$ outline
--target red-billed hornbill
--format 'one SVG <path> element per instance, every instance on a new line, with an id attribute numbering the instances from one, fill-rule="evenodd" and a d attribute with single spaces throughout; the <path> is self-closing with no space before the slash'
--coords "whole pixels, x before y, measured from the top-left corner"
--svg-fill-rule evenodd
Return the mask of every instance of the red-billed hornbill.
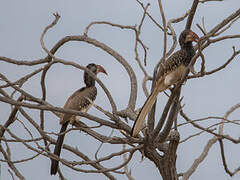
<path id="1" fill-rule="evenodd" d="M 192 44 L 193 41 L 198 42 L 199 38 L 193 31 L 189 30 L 185 30 L 180 34 L 179 38 L 179 42 L 181 49 L 172 55 L 162 64 L 161 65 L 156 77 L 156 82 L 152 92 L 145 102 L 139 113 L 132 129 L 131 136 L 136 137 L 140 131 L 143 126 L 145 119 L 146 116 L 151 109 L 156 100 L 158 93 L 159 93 L 165 90 L 180 80 L 186 69 L 191 61 L 192 57 L 195 55 L 195 51 Z"/>
<path id="2" fill-rule="evenodd" d="M 86 86 L 78 90 L 71 95 L 66 102 L 64 106 L 64 109 L 69 109 L 83 112 L 87 112 L 90 107 L 91 107 L 92 103 L 96 98 L 97 94 L 97 89 L 95 86 L 95 79 L 85 71 L 84 74 L 84 82 Z M 63 144 L 65 133 L 63 132 L 65 132 L 70 121 L 79 120 L 79 119 L 80 118 L 70 114 L 64 114 L 61 116 L 60 123 L 62 126 L 56 144 L 54 151 L 54 154 L 58 156 L 59 158 L 61 151 L 61 149 Z M 93 64 L 88 64 L 86 68 L 87 68 L 96 75 L 100 72 L 107 74 L 103 67 L 92 63 Z M 55 175 L 57 173 L 59 161 L 55 159 L 51 159 L 52 163 L 51 164 L 51 175 Z"/>

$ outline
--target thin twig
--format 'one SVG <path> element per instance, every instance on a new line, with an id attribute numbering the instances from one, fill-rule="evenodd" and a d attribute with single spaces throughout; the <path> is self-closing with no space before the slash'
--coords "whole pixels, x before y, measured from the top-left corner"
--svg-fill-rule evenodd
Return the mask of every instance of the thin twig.
<path id="1" fill-rule="evenodd" d="M 164 32 L 163 30 L 164 34 L 164 44 L 163 51 L 162 62 L 160 63 L 163 63 L 166 59 L 167 43 L 167 25 L 165 16 L 164 11 L 161 0 L 158 0 L 158 1 L 160 12 L 162 19 L 163 26 Z"/>
<path id="2" fill-rule="evenodd" d="M 214 144 L 216 143 L 217 139 L 218 138 L 215 137 L 211 138 L 205 146 L 201 154 L 194 162 L 190 168 L 184 173 L 183 174 L 182 180 L 188 180 L 190 176 L 194 173 L 200 164 L 205 160 L 207 156 L 209 151 Z"/>
<path id="3" fill-rule="evenodd" d="M 12 163 L 10 158 L 4 150 L 1 144 L 0 145 L 0 151 L 7 162 L 9 166 L 15 174 L 20 180 L 25 180 L 25 179 L 21 173 L 20 173 L 13 163 Z"/>

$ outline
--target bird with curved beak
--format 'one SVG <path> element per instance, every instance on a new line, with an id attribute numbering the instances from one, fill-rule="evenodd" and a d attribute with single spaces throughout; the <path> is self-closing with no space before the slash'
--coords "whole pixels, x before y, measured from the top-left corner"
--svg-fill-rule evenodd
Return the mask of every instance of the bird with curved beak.
<path id="1" fill-rule="evenodd" d="M 185 30 L 180 34 L 179 38 L 179 42 L 181 49 L 173 54 L 162 64 L 161 65 L 156 77 L 156 81 L 152 92 L 145 102 L 139 113 L 132 129 L 131 136 L 135 137 L 138 135 L 142 128 L 145 120 L 146 115 L 148 114 L 151 109 L 157 98 L 158 93 L 162 92 L 168 88 L 172 85 L 178 82 L 182 77 L 192 58 L 195 54 L 195 51 L 192 44 L 193 41 L 198 42 L 199 38 L 197 34 L 190 30 Z"/>
<path id="2" fill-rule="evenodd" d="M 64 106 L 64 109 L 69 109 L 78 111 L 83 112 L 87 112 L 90 107 L 91 107 L 92 103 L 96 98 L 97 94 L 97 89 L 95 86 L 95 80 L 90 74 L 85 71 L 83 76 L 84 78 L 85 87 L 83 87 L 75 92 L 69 97 Z M 54 151 L 54 154 L 59 157 L 60 155 L 64 139 L 65 133 L 63 132 L 65 132 L 70 121 L 73 122 L 76 120 L 80 120 L 80 117 L 75 116 L 70 114 L 62 114 L 61 118 L 60 119 L 60 124 L 62 124 L 61 130 L 60 130 L 59 134 Z M 86 66 L 86 68 L 96 75 L 100 72 L 105 73 L 107 76 L 107 73 L 103 67 L 102 66 L 91 63 Z M 51 158 L 51 175 L 55 175 L 57 173 L 59 161 L 55 159 Z"/>

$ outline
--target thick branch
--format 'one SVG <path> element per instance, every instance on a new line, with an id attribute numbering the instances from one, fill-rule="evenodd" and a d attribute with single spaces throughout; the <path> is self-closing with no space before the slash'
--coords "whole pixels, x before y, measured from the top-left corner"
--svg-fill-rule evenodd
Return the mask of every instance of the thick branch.
<path id="1" fill-rule="evenodd" d="M 191 8 L 190 13 L 188 17 L 185 29 L 191 29 L 191 27 L 193 19 L 194 16 L 198 5 L 199 0 L 194 0 Z"/>

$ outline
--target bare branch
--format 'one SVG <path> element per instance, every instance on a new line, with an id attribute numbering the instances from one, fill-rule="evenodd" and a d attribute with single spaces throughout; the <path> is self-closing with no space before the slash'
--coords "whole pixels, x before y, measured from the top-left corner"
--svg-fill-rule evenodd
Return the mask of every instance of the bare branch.
<path id="1" fill-rule="evenodd" d="M 240 171 L 240 165 L 236 170 L 235 168 L 234 172 L 231 172 L 228 167 L 227 164 L 224 151 L 224 147 L 222 139 L 217 140 L 219 141 L 221 153 L 221 156 L 224 168 L 227 174 L 228 174 L 232 177 L 233 176 L 238 172 Z"/>
<path id="2" fill-rule="evenodd" d="M 67 37 L 61 39 L 52 49 L 54 52 L 64 44 L 70 41 L 83 41 L 85 42 L 93 45 L 100 48 L 105 51 L 116 59 L 119 63 L 123 65 L 127 72 L 130 78 L 131 89 L 129 101 L 128 106 L 129 108 L 133 109 L 135 108 L 137 92 L 137 83 L 136 76 L 132 68 L 123 57 L 111 48 L 104 44 L 96 40 L 86 36 L 65 36 Z M 112 104 L 113 112 L 116 112 L 116 106 L 114 102 L 112 97 L 108 91 L 100 80 L 94 76 L 94 77 L 99 84 L 103 89 L 109 99 L 111 106 Z M 93 75 L 93 73 L 92 73 L 85 68 L 80 66 L 75 63 L 71 63 L 72 66 L 74 64 L 75 67 L 79 67 L 81 69 L 88 71 L 88 73 Z M 58 59 L 58 61 L 63 63 L 64 64 L 69 64 L 68 62 Z"/>
<path id="3" fill-rule="evenodd" d="M 9 166 L 13 171 L 18 178 L 22 180 L 26 180 L 25 179 L 15 166 L 11 161 L 11 159 L 10 158 L 4 150 L 1 144 L 0 145 L 0 151 L 7 162 Z"/>
<path id="4" fill-rule="evenodd" d="M 197 128 L 205 131 L 216 136 L 216 137 L 221 138 L 227 139 L 236 144 L 240 143 L 240 137 L 239 139 L 235 139 L 231 137 L 228 135 L 221 135 L 211 131 L 208 129 L 201 126 L 197 124 L 192 121 L 191 120 L 191 119 L 187 117 L 187 115 L 183 112 L 182 108 L 180 111 L 180 115 L 187 121 L 190 122 L 193 126 Z"/>
<path id="5" fill-rule="evenodd" d="M 182 21 L 189 15 L 189 11 L 187 11 L 184 15 L 178 18 L 170 19 L 167 24 L 167 26 L 170 30 L 172 35 L 173 41 L 173 43 L 171 47 L 167 53 L 166 55 L 167 57 L 171 55 L 176 47 L 177 45 L 177 39 L 175 31 L 172 26 L 172 23 L 177 23 Z"/>
<path id="6" fill-rule="evenodd" d="M 188 180 L 190 176 L 194 173 L 200 164 L 204 161 L 207 156 L 209 151 L 213 145 L 214 144 L 216 143 L 217 139 L 218 138 L 214 137 L 212 138 L 211 138 L 205 146 L 200 156 L 197 158 L 189 169 L 190 170 L 188 170 L 184 173 L 183 174 L 182 180 Z"/>
<path id="7" fill-rule="evenodd" d="M 199 0 L 200 3 L 213 2 L 215 1 L 218 2 L 216 1 L 221 2 L 225 0 L 223 0 Z"/>
<path id="8" fill-rule="evenodd" d="M 126 175 L 129 180 L 133 180 L 135 179 L 131 176 L 131 172 L 129 172 L 127 164 L 124 166 L 124 171 Z M 125 161 L 126 162 L 127 161 L 127 157 L 125 152 L 123 155 L 124 162 Z M 126 148 L 126 146 L 124 143 L 123 146 L 123 152 Z"/>
<path id="9" fill-rule="evenodd" d="M 193 19 L 194 16 L 198 5 L 199 0 L 194 0 L 191 8 L 190 13 L 188 17 L 185 29 L 191 29 L 191 27 Z"/>
<path id="10" fill-rule="evenodd" d="M 148 12 L 146 12 L 147 16 L 151 19 L 154 24 L 163 31 L 164 31 L 164 28 L 158 23 L 157 22 Z M 141 6 L 144 11 L 144 9 L 145 7 L 143 3 L 138 0 L 136 0 Z"/>
<path id="11" fill-rule="evenodd" d="M 162 4 L 161 0 L 158 0 L 159 7 L 162 19 L 163 26 L 164 32 L 164 41 L 163 54 L 161 63 L 163 63 L 166 59 L 167 43 L 167 27 L 166 20 Z"/>
<path id="12" fill-rule="evenodd" d="M 201 73 L 198 73 L 194 75 L 190 76 L 188 76 L 188 79 L 202 77 L 206 75 L 210 75 L 217 72 L 222 70 L 228 65 L 233 61 L 231 60 L 234 60 L 236 56 L 240 54 L 240 50 L 236 51 L 235 51 L 233 47 L 233 53 L 231 57 L 222 65 L 213 70 L 206 72 L 202 72 L 201 70 Z"/>
<path id="13" fill-rule="evenodd" d="M 166 141 L 166 139 L 170 132 L 171 128 L 173 124 L 177 119 L 177 115 L 179 111 L 180 106 L 179 99 L 181 91 L 181 87 L 176 94 L 176 96 L 173 103 L 170 111 L 168 117 L 168 119 L 164 128 L 160 133 L 158 138 L 157 142 L 160 142 L 161 143 Z"/>
<path id="14" fill-rule="evenodd" d="M 222 161 L 224 166 L 224 168 L 226 172 L 227 173 L 231 176 L 235 175 L 239 170 L 240 172 L 240 167 L 239 167 L 233 172 L 230 171 L 227 164 L 224 151 L 224 145 L 222 139 L 217 140 L 219 141 L 220 148 Z M 223 118 L 219 128 L 219 134 L 222 135 L 223 133 L 223 127 L 226 120 L 225 119 L 227 119 L 229 115 L 237 109 L 240 108 L 240 104 L 236 104 L 227 111 L 224 116 L 224 119 Z"/>
<path id="15" fill-rule="evenodd" d="M 9 170 L 11 169 L 8 169 L 8 171 L 10 174 L 13 180 L 15 180 L 13 173 Z"/>
<path id="16" fill-rule="evenodd" d="M 4 126 L 0 127 L 0 137 L 2 138 L 4 134 L 5 130 L 5 128 L 9 128 L 7 127 L 9 126 L 15 121 L 15 117 L 17 113 L 18 109 L 18 108 L 19 107 L 15 106 L 10 115 L 8 119 L 5 123 Z M 25 96 L 20 96 L 17 101 L 19 102 L 23 101 L 24 97 Z M 1 140 L 0 138 L 0 142 L 1 144 Z"/>
<path id="17" fill-rule="evenodd" d="M 191 9 L 181 16 L 166 21 L 165 10 L 163 1 L 150 2 L 158 6 L 160 13 L 160 20 L 152 16 L 154 8 L 150 8 L 150 3 L 143 4 L 140 0 L 136 0 L 136 4 L 141 6 L 136 25 L 123 25 L 105 21 L 92 21 L 86 26 L 82 35 L 62 37 L 53 47 L 48 49 L 44 40 L 49 30 L 58 23 L 60 16 L 56 13 L 50 25 L 46 26 L 41 35 L 40 41 L 42 48 L 46 53 L 46 57 L 32 60 L 18 60 L 0 56 L 0 62 L 15 65 L 16 69 L 21 66 L 26 66 L 26 72 L 15 80 L 11 80 L 11 74 L 4 72 L 0 73 L 0 101 L 4 107 L 11 106 L 12 110 L 9 112 L 9 116 L 0 126 L 0 150 L 3 155 L 0 161 L 6 164 L 11 177 L 13 178 L 25 179 L 15 164 L 26 163 L 37 157 L 59 160 L 64 167 L 77 172 L 90 173 L 101 173 L 108 179 L 115 180 L 114 174 L 126 175 L 129 180 L 133 180 L 129 163 L 137 150 L 156 165 L 163 179 L 178 179 L 176 164 L 177 157 L 176 153 L 179 143 L 189 143 L 188 139 L 199 136 L 203 133 L 214 135 L 206 144 L 200 155 L 186 172 L 180 175 L 187 180 L 198 169 L 200 164 L 207 158 L 209 151 L 218 140 L 220 145 L 221 157 L 225 172 L 232 176 L 240 171 L 240 167 L 234 170 L 230 170 L 225 152 L 223 140 L 228 140 L 236 144 L 240 143 L 240 137 L 233 138 L 232 134 L 224 134 L 223 129 L 225 124 L 240 126 L 240 119 L 228 119 L 230 114 L 240 107 L 239 103 L 230 108 L 223 117 L 213 116 L 191 119 L 184 112 L 179 99 L 182 84 L 187 79 L 198 78 L 218 72 L 228 67 L 231 62 L 236 59 L 240 53 L 239 47 L 233 47 L 233 51 L 229 58 L 222 64 L 207 72 L 205 66 L 208 59 L 203 51 L 211 45 L 215 47 L 215 43 L 240 39 L 240 34 L 227 34 L 227 30 L 234 30 L 235 24 L 240 20 L 240 8 L 228 16 L 207 31 L 203 17 L 201 26 L 197 25 L 203 34 L 195 48 L 196 53 L 180 82 L 176 83 L 169 96 L 167 95 L 168 100 L 159 121 L 155 127 L 155 104 L 149 115 L 146 130 L 142 137 L 134 138 L 129 135 L 131 128 L 128 124 L 128 120 L 135 120 L 137 115 L 136 105 L 138 82 L 135 69 L 127 59 L 107 45 L 89 36 L 89 30 L 94 31 L 95 25 L 120 29 L 134 34 L 134 46 L 131 50 L 135 57 L 137 66 L 143 75 L 142 86 L 144 93 L 148 97 L 147 82 L 151 80 L 153 88 L 160 63 L 173 53 L 177 45 L 177 36 L 173 24 L 181 22 L 187 17 L 186 30 L 191 28 L 198 4 L 214 1 L 224 1 L 222 0 L 194 0 Z M 101 118 L 90 114 L 57 107 L 47 102 L 48 88 L 45 81 L 50 71 L 56 64 L 86 71 L 93 77 L 102 88 L 108 99 L 106 103 L 110 103 L 110 110 L 95 104 L 92 105 L 105 116 Z M 105 85 L 90 71 L 73 60 L 66 60 L 59 58 L 54 54 L 68 42 L 83 42 L 107 53 L 125 69 L 125 73 L 129 78 L 129 84 L 130 88 L 128 102 L 124 108 L 120 110 L 111 93 Z M 66 141 L 63 145 L 63 149 L 80 160 L 71 161 L 63 156 L 59 157 L 54 155 L 49 148 L 57 142 L 53 138 L 62 134 L 80 132 L 84 133 L 95 142 L 123 148 L 113 152 L 106 152 L 104 156 L 98 154 L 101 147 L 96 146 L 89 152 L 85 153 L 73 146 L 69 146 Z M 151 45 L 145 46 L 143 36 L 145 32 L 145 25 L 151 25 L 159 30 L 163 40 L 162 49 L 163 53 L 161 58 L 154 68 L 153 76 L 149 75 L 143 64 L 148 62 L 148 49 Z M 57 115 L 64 113 L 87 118 L 86 123 L 81 121 L 73 123 L 73 127 L 62 133 L 58 133 L 46 130 L 44 117 L 46 111 Z M 12 147 L 20 145 L 34 154 L 16 159 L 11 159 Z M 189 124 L 198 129 L 196 133 L 192 133 L 180 142 L 180 136 L 177 130 L 181 127 Z M 41 77 L 40 83 L 40 97 L 31 94 L 26 87 L 35 81 Z M 199 57 L 201 57 L 201 66 L 199 72 L 190 76 L 189 71 Z M 19 122 L 24 137 L 9 125 Z M 177 118 L 178 112 L 185 119 L 185 123 L 177 124 Z M 108 163 L 122 157 L 124 161 L 117 161 L 113 167 Z M 116 135 L 107 135 L 108 130 L 117 131 Z M 59 168 L 59 178 L 65 180 L 64 175 Z M 36 120 L 33 112 L 41 113 Z M 219 126 L 219 132 L 215 131 Z M 17 112 L 21 114 L 17 117 Z M 161 26 L 158 21 L 162 22 Z M 166 46 L 170 43 L 169 48 Z"/>
<path id="18" fill-rule="evenodd" d="M 17 60 L 6 57 L 0 56 L 0 61 L 1 61 L 17 65 L 19 65 L 32 66 L 41 64 L 49 62 L 49 60 L 45 58 L 44 59 L 30 60 Z"/>

